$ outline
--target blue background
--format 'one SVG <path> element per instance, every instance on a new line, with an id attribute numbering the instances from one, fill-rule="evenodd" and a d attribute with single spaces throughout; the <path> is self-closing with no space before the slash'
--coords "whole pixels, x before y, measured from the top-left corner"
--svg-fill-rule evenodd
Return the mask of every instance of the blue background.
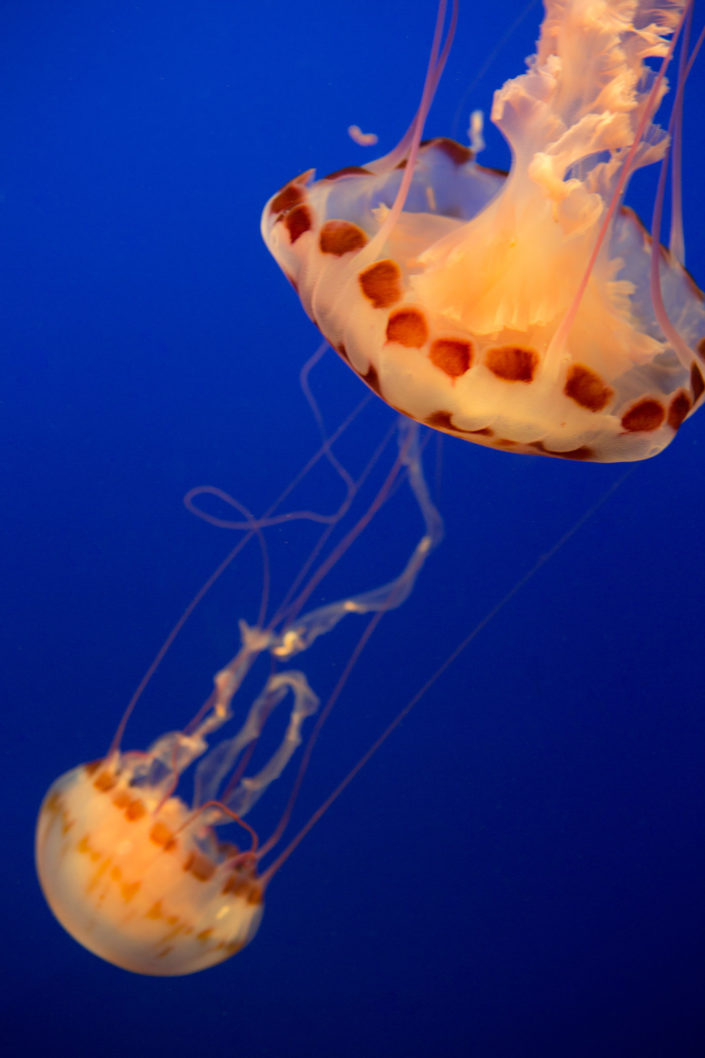
<path id="1" fill-rule="evenodd" d="M 380 134 L 379 154 L 397 142 L 417 104 L 434 16 L 433 1 L 163 2 L 5 2 L 0 17 L 2 442 L 3 724 L 3 1031 L 18 1054 L 239 1054 L 282 1058 L 384 1055 L 507 1058 L 702 1054 L 705 1050 L 703 703 L 703 472 L 705 420 L 695 417 L 665 454 L 633 469 L 608 501 L 477 638 L 286 864 L 272 886 L 260 934 L 239 957 L 205 974 L 170 980 L 139 978 L 102 963 L 74 943 L 53 921 L 35 881 L 31 846 L 38 803 L 55 776 L 104 752 L 124 705 L 171 624 L 233 540 L 185 512 L 180 498 L 194 484 L 222 485 L 255 510 L 263 510 L 316 447 L 317 433 L 298 386 L 298 372 L 318 337 L 259 239 L 259 211 L 287 179 L 314 165 L 321 174 L 371 156 L 346 137 L 350 122 Z M 382 622 L 318 746 L 297 815 L 300 824 L 453 646 L 625 470 L 507 456 L 448 439 L 427 461 L 448 534 L 405 608 Z M 253 549 L 204 603 L 142 702 L 125 743 L 137 747 L 187 720 L 236 646 L 235 618 L 256 616 L 260 574 Z M 492 90 L 520 69 L 536 38 L 540 7 L 511 29 L 523 5 L 463 2 L 456 44 L 427 131 L 462 138 L 470 108 L 489 109 Z M 397 569 L 418 529 L 413 507 L 401 493 L 319 599 L 369 587 Z M 702 61 L 689 89 L 685 150 L 685 204 L 690 270 L 704 282 Z M 331 356 L 312 380 L 328 423 L 335 426 L 360 397 L 360 382 Z M 322 692 L 339 673 L 356 630 L 341 628 L 305 660 L 311 682 Z M 270 533 L 276 585 L 283 586 L 305 553 L 306 526 Z M 392 420 L 378 405 L 367 410 L 341 451 L 354 468 Z M 296 502 L 331 509 L 339 501 L 340 483 L 322 471 L 300 490 Z M 485 164 L 507 163 L 500 137 L 490 134 Z M 633 201 L 646 204 L 651 176 L 635 181 Z"/>

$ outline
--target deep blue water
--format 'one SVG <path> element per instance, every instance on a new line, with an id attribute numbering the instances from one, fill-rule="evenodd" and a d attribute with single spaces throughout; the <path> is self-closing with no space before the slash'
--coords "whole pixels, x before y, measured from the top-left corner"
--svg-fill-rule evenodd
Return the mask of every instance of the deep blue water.
<path id="1" fill-rule="evenodd" d="M 270 890 L 261 933 L 237 958 L 201 975 L 164 981 L 129 975 L 95 959 L 61 931 L 45 905 L 33 873 L 32 838 L 38 803 L 55 776 L 104 752 L 126 702 L 170 626 L 233 540 L 185 512 L 180 498 L 194 484 L 217 484 L 262 511 L 314 450 L 318 435 L 298 386 L 298 371 L 318 336 L 259 239 L 262 203 L 286 180 L 313 165 L 321 174 L 370 156 L 345 134 L 352 121 L 380 134 L 379 154 L 393 146 L 416 106 L 434 14 L 434 3 L 230 1 L 6 2 L 0 19 L 2 340 L 3 782 L 3 1027 L 16 1054 L 214 1054 L 301 1058 L 394 1055 L 499 1058 L 665 1055 L 687 1058 L 705 1053 L 703 564 L 705 417 L 695 417 L 663 455 L 633 469 L 609 500 L 488 626 L 421 703 L 284 867 Z M 301 824 L 450 649 L 625 470 L 504 455 L 446 439 L 440 464 L 429 448 L 429 474 L 448 532 L 404 609 L 384 619 L 319 743 L 297 813 Z M 235 652 L 237 617 L 255 618 L 260 572 L 252 549 L 201 607 L 142 702 L 125 742 L 136 747 L 185 722 L 207 693 L 212 673 Z M 523 5 L 463 2 L 458 37 L 427 131 L 461 137 L 470 108 L 489 108 L 493 88 L 520 71 L 537 35 L 538 7 L 507 38 L 483 74 L 482 66 Z M 336 574 L 321 600 L 383 581 L 404 561 L 418 522 L 402 493 Z M 690 269 L 704 283 L 702 61 L 692 80 L 685 136 L 685 201 Z M 359 380 L 332 356 L 312 378 L 327 423 L 334 427 L 361 396 Z M 341 670 L 356 630 L 343 628 L 304 660 L 313 686 L 326 689 Z M 305 526 L 271 533 L 275 585 L 284 586 L 305 552 Z M 393 414 L 381 405 L 369 408 L 341 451 L 353 467 L 385 431 Z M 340 484 L 322 472 L 301 489 L 296 502 L 331 510 Z M 507 162 L 499 137 L 489 135 L 486 165 Z M 651 183 L 640 179 L 634 197 L 646 203 Z"/>

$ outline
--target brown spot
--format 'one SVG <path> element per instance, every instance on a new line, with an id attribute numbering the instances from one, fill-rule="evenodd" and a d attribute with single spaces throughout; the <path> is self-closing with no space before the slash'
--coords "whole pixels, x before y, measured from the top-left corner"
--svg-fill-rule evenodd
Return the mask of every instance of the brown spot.
<path id="1" fill-rule="evenodd" d="M 240 874 L 234 871 L 226 880 L 221 891 L 224 896 L 230 893 L 236 896 L 245 895 L 250 885 L 249 881 Z"/>
<path id="2" fill-rule="evenodd" d="M 256 905 L 262 903 L 262 888 L 260 883 L 256 881 L 251 881 L 247 895 L 247 901 L 249 904 Z"/>
<path id="3" fill-rule="evenodd" d="M 370 170 L 363 167 L 355 166 L 348 166 L 333 172 L 323 177 L 322 179 L 328 181 L 333 181 L 342 177 L 349 176 L 370 175 L 374 175 Z"/>
<path id="4" fill-rule="evenodd" d="M 696 351 L 701 360 L 705 361 L 705 337 L 698 341 L 696 347 Z"/>
<path id="5" fill-rule="evenodd" d="M 146 814 L 146 810 L 144 804 L 139 798 L 132 799 L 125 812 L 126 818 L 131 821 L 136 821 Z"/>
<path id="6" fill-rule="evenodd" d="M 165 958 L 171 953 L 173 949 L 173 945 L 169 945 L 160 950 L 157 954 L 157 958 Z"/>
<path id="7" fill-rule="evenodd" d="M 365 382 L 377 395 L 381 396 L 381 388 L 378 373 L 374 365 L 370 364 L 366 373 L 361 376 Z"/>
<path id="8" fill-rule="evenodd" d="M 391 306 L 401 299 L 402 294 L 401 271 L 396 262 L 390 259 L 386 259 L 375 263 L 361 272 L 358 278 L 363 294 L 370 300 L 375 308 L 383 308 Z"/>
<path id="9" fill-rule="evenodd" d="M 659 401 L 652 398 L 645 398 L 636 404 L 622 416 L 621 425 L 627 432 L 647 432 L 657 430 L 662 424 L 665 417 L 665 410 Z"/>
<path id="10" fill-rule="evenodd" d="M 131 883 L 124 883 L 121 887 L 122 896 L 124 901 L 129 903 L 134 898 L 141 886 L 141 881 L 136 881 Z"/>
<path id="11" fill-rule="evenodd" d="M 221 857 L 225 858 L 229 858 L 237 855 L 240 851 L 239 847 L 235 844 L 231 842 L 218 842 L 218 852 Z"/>
<path id="12" fill-rule="evenodd" d="M 482 172 L 487 173 L 504 178 L 508 177 L 508 170 L 490 166 L 477 165 L 477 169 Z"/>
<path id="13" fill-rule="evenodd" d="M 488 427 L 475 430 L 466 430 L 455 425 L 452 419 L 452 415 L 449 411 L 443 410 L 438 410 L 430 415 L 424 420 L 427 425 L 439 429 L 444 429 L 459 435 L 474 436 L 482 436 L 490 438 L 494 436 L 494 431 Z"/>
<path id="14" fill-rule="evenodd" d="M 538 356 L 535 351 L 513 346 L 504 346 L 491 349 L 486 353 L 486 363 L 489 369 L 498 377 L 504 380 L 511 381 L 531 382 L 538 362 Z"/>
<path id="15" fill-rule="evenodd" d="M 452 421 L 452 417 L 450 412 L 443 410 L 439 410 L 428 416 L 425 420 L 426 424 L 437 429 L 455 430 Z"/>
<path id="16" fill-rule="evenodd" d="M 157 920 L 161 919 L 163 916 L 163 911 L 161 901 L 157 900 L 146 912 L 146 917 L 150 919 Z"/>
<path id="17" fill-rule="evenodd" d="M 323 225 L 319 238 L 320 249 L 324 253 L 340 256 L 361 248 L 367 243 L 367 237 L 363 230 L 353 223 L 343 220 L 330 220 Z"/>
<path id="18" fill-rule="evenodd" d="M 101 771 L 96 777 L 93 782 L 94 787 L 102 792 L 106 792 L 114 788 L 117 783 L 115 775 L 105 771 Z"/>
<path id="19" fill-rule="evenodd" d="M 697 403 L 705 390 L 705 383 L 701 372 L 697 365 L 694 362 L 691 366 L 690 380 L 694 403 Z"/>
<path id="20" fill-rule="evenodd" d="M 183 869 L 191 874 L 200 881 L 206 881 L 210 879 L 215 871 L 215 866 L 212 860 L 208 857 L 201 853 L 195 852 L 191 852 L 185 861 Z"/>
<path id="21" fill-rule="evenodd" d="M 100 759 L 86 764 L 85 763 L 84 768 L 85 772 L 90 776 L 94 774 L 99 768 L 102 764 L 104 760 Z"/>
<path id="22" fill-rule="evenodd" d="M 209 940 L 213 933 L 213 929 L 214 928 L 210 927 L 201 931 L 196 935 L 196 939 L 202 942 L 205 942 Z"/>
<path id="23" fill-rule="evenodd" d="M 599 375 L 584 365 L 576 364 L 570 368 L 564 390 L 566 395 L 580 405 L 594 412 L 601 411 L 612 397 L 614 390 L 607 386 Z"/>
<path id="24" fill-rule="evenodd" d="M 449 138 L 439 137 L 425 141 L 420 145 L 423 147 L 435 147 L 448 156 L 452 162 L 459 166 L 468 163 L 473 157 L 473 152 L 469 147 L 462 145 L 456 141 Z"/>
<path id="25" fill-rule="evenodd" d="M 572 450 L 564 451 L 556 451 L 548 449 L 541 441 L 530 443 L 530 447 L 535 449 L 538 453 L 553 457 L 581 461 L 588 461 L 595 458 L 595 452 L 588 446 L 584 445 Z"/>
<path id="26" fill-rule="evenodd" d="M 272 200 L 270 206 L 270 212 L 273 214 L 279 214 L 287 211 L 302 202 L 305 196 L 303 189 L 294 183 L 290 183 L 283 188 Z"/>
<path id="27" fill-rule="evenodd" d="M 165 851 L 171 851 L 176 845 L 176 841 L 171 830 L 162 821 L 158 821 L 152 826 L 149 837 L 152 842 L 164 848 Z"/>
<path id="28" fill-rule="evenodd" d="M 425 318 L 421 312 L 415 309 L 401 309 L 390 314 L 386 330 L 386 337 L 388 342 L 395 342 L 409 348 L 421 348 L 428 339 L 428 329 Z"/>
<path id="29" fill-rule="evenodd" d="M 127 790 L 121 789 L 117 790 L 112 799 L 113 804 L 119 809 L 123 809 L 131 802 L 131 798 Z"/>
<path id="30" fill-rule="evenodd" d="M 679 391 L 672 399 L 669 407 L 667 419 L 669 426 L 674 430 L 678 429 L 689 413 L 691 406 L 691 401 L 688 395 L 683 391 Z"/>
<path id="31" fill-rule="evenodd" d="M 432 342 L 430 352 L 430 359 L 434 365 L 453 378 L 462 376 L 468 370 L 472 360 L 472 346 L 470 342 L 456 339 L 437 339 Z"/>
<path id="32" fill-rule="evenodd" d="M 595 453 L 589 446 L 583 445 L 573 450 L 560 452 L 555 452 L 548 450 L 545 451 L 549 455 L 560 458 L 579 461 L 588 461 L 595 458 Z"/>
<path id="33" fill-rule="evenodd" d="M 309 209 L 306 205 L 300 205 L 295 207 L 286 214 L 284 218 L 284 223 L 289 234 L 291 244 L 295 243 L 301 235 L 310 230 L 312 223 L 311 213 Z"/>

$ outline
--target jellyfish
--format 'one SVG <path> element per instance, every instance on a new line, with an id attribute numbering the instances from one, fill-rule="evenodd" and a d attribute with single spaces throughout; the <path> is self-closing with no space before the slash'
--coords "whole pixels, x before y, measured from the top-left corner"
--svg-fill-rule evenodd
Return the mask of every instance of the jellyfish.
<path id="1" fill-rule="evenodd" d="M 360 482 L 351 484 L 348 497 L 325 527 L 309 561 L 310 573 L 298 576 L 272 618 L 264 621 L 264 598 L 256 627 L 239 620 L 240 649 L 214 678 L 214 690 L 187 728 L 162 735 L 145 751 L 121 752 L 121 736 L 138 695 L 131 701 L 107 756 L 73 769 L 53 783 L 41 806 L 36 833 L 36 861 L 40 884 L 57 919 L 78 942 L 105 960 L 130 971 L 155 976 L 184 975 L 212 966 L 237 952 L 254 937 L 261 920 L 265 888 L 309 827 L 311 819 L 282 852 L 276 848 L 287 826 L 307 761 L 321 727 L 380 616 L 404 603 L 429 555 L 442 538 L 442 521 L 431 499 L 423 473 L 418 430 L 405 426 L 400 433 L 398 454 L 370 504 L 325 558 L 321 554 L 332 530 L 341 525 Z M 323 578 L 336 565 L 403 479 L 407 481 L 423 521 L 423 532 L 401 572 L 387 583 L 305 611 L 305 605 Z M 324 709 L 304 672 L 287 664 L 349 615 L 372 615 Z M 319 711 L 319 723 L 307 737 L 306 755 L 275 833 L 264 844 L 244 818 L 284 771 L 302 741 L 304 724 Z M 209 741 L 233 716 L 235 698 L 261 658 L 269 661 L 263 685 L 245 713 L 235 734 L 210 748 Z M 252 773 L 247 767 L 265 726 L 285 701 L 290 703 L 283 736 L 264 762 Z M 238 823 L 250 841 L 248 849 L 219 839 L 216 829 L 229 821 Z M 232 524 L 257 536 L 265 526 L 292 520 L 292 513 L 276 518 L 266 516 Z M 195 765 L 193 805 L 189 808 L 176 789 L 189 766 Z M 196 494 L 215 491 L 204 487 L 188 495 L 192 510 Z M 259 865 L 268 853 L 277 853 L 265 870 Z M 375 451 L 362 478 L 380 461 Z M 238 544 L 226 564 L 242 547 Z"/>
<path id="2" fill-rule="evenodd" d="M 440 46 L 445 4 L 441 2 L 422 102 L 409 131 L 396 148 L 378 160 L 342 169 L 316 181 L 312 170 L 293 179 L 271 198 L 261 218 L 264 241 L 295 289 L 306 312 L 345 362 L 392 408 L 434 429 L 501 450 L 582 460 L 629 461 L 651 457 L 665 447 L 702 398 L 705 351 L 705 308 L 702 295 L 684 267 L 678 205 L 670 251 L 658 245 L 659 211 L 652 237 L 622 200 L 628 178 L 636 169 L 666 159 L 671 137 L 652 120 L 667 88 L 665 70 L 692 5 L 686 0 L 605 0 L 547 0 L 538 48 L 525 74 L 506 83 L 495 95 L 490 116 L 512 148 L 509 174 L 477 165 L 472 148 L 442 137 L 421 142 L 424 121 L 450 46 L 457 9 L 444 46 Z M 674 128 L 683 102 L 683 64 L 674 107 Z"/>
<path id="3" fill-rule="evenodd" d="M 421 141 L 425 119 L 450 48 L 457 12 L 455 2 L 444 41 L 446 2 L 441 0 L 419 113 L 397 147 L 378 161 L 341 170 L 316 182 L 311 171 L 288 182 L 264 207 L 263 239 L 327 341 L 376 394 L 403 416 L 397 454 L 368 508 L 324 557 L 330 529 L 341 528 L 349 506 L 341 505 L 273 618 L 240 623 L 240 649 L 215 677 L 213 692 L 186 728 L 162 735 L 146 750 L 123 751 L 122 739 L 134 698 L 106 755 L 67 772 L 51 786 L 40 809 L 36 838 L 37 869 L 44 894 L 58 921 L 86 948 L 121 968 L 151 975 L 185 975 L 217 964 L 243 948 L 258 932 L 266 888 L 286 859 L 360 767 L 356 766 L 282 849 L 281 840 L 319 731 L 381 615 L 404 603 L 443 532 L 424 478 L 420 424 L 503 451 L 599 461 L 633 461 L 654 455 L 666 446 L 702 398 L 705 318 L 702 296 L 685 269 L 677 207 L 669 251 L 659 245 L 661 189 L 651 235 L 621 202 L 628 178 L 636 168 L 667 159 L 677 126 L 690 59 L 683 43 L 671 131 L 660 130 L 652 120 L 667 88 L 665 73 L 680 34 L 686 37 L 692 5 L 686 0 L 547 0 L 538 48 L 525 73 L 496 93 L 491 116 L 512 147 L 512 167 L 508 175 L 477 165 L 472 148 L 444 138 Z M 320 606 L 306 607 L 316 587 L 405 480 L 409 485 L 424 528 L 401 570 L 393 579 Z M 368 615 L 367 623 L 324 707 L 304 671 L 288 664 L 348 616 Z M 247 816 L 275 781 L 292 773 L 291 761 L 304 743 L 283 816 L 263 843 Z M 289 703 L 284 735 L 257 771 L 247 770 L 266 725 L 284 702 Z M 231 720 L 259 661 L 268 673 L 232 736 L 213 742 Z M 240 513 L 231 525 L 258 539 L 278 518 L 270 511 L 258 519 L 223 495 Z M 243 844 L 220 840 L 225 824 L 247 836 Z M 182 780 L 193 767 L 193 802 L 182 797 Z M 335 464 L 331 438 L 324 437 L 321 454 Z M 482 135 L 475 119 L 471 143 L 478 149 Z M 458 656 L 466 638 L 441 667 Z"/>

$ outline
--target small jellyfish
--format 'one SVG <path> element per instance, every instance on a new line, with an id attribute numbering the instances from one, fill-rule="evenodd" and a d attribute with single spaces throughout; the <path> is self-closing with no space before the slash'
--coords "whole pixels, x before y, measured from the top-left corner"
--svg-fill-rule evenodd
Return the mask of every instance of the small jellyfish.
<path id="1" fill-rule="evenodd" d="M 142 688 L 132 699 L 105 758 L 72 769 L 53 783 L 41 805 L 36 832 L 36 864 L 41 887 L 56 918 L 79 943 L 106 961 L 136 973 L 161 976 L 189 974 L 219 963 L 243 948 L 254 936 L 262 918 L 265 889 L 312 823 L 311 818 L 282 849 L 281 844 L 316 737 L 381 615 L 405 602 L 428 556 L 442 537 L 442 522 L 428 494 L 423 474 L 417 427 L 405 423 L 400 433 L 399 452 L 374 498 L 338 544 L 324 552 L 317 548 L 273 616 L 252 627 L 240 620 L 240 650 L 214 678 L 214 691 L 186 728 L 161 735 L 146 751 L 122 752 L 120 745 L 126 722 Z M 409 483 L 425 528 L 399 575 L 386 583 L 306 611 L 304 606 L 314 591 L 404 479 Z M 304 672 L 287 664 L 351 614 L 369 618 L 349 661 L 322 707 Z M 281 777 L 304 739 L 306 746 L 282 816 L 265 842 L 244 818 L 273 783 Z M 252 770 L 251 760 L 267 723 L 290 702 L 284 734 L 264 763 Z M 261 691 L 247 709 L 240 707 L 243 681 L 252 680 L 256 663 L 267 672 Z M 247 848 L 219 839 L 218 828 L 235 822 L 246 834 Z M 291 520 L 291 515 L 238 522 L 232 527 L 259 534 L 263 526 Z M 208 741 L 237 713 L 240 724 L 234 735 L 211 746 Z M 179 788 L 191 766 L 195 767 L 193 805 L 187 805 Z M 322 532 L 320 544 L 325 544 L 330 530 L 342 526 L 348 506 L 344 503 Z M 314 728 L 304 733 L 307 719 L 318 713 Z"/>

